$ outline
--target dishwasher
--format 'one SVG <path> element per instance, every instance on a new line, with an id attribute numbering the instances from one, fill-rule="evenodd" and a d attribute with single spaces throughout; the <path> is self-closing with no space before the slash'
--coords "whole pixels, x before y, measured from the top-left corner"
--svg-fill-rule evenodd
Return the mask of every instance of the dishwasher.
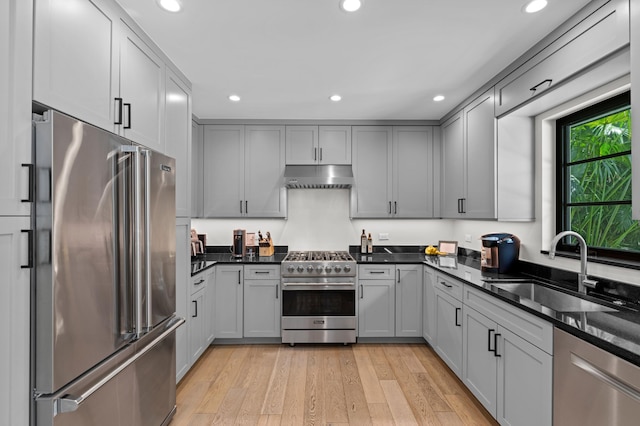
<path id="1" fill-rule="evenodd" d="M 554 403 L 553 413 L 554 425 L 563 426 L 579 425 L 616 426 L 640 424 L 640 368 L 610 353 L 555 327 L 554 332 L 554 377 L 553 381 Z"/>

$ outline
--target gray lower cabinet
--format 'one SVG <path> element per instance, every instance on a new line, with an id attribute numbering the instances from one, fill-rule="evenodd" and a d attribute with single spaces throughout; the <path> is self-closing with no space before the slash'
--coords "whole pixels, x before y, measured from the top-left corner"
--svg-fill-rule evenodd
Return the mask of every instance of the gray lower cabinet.
<path id="1" fill-rule="evenodd" d="M 497 299 L 465 285 L 464 293 L 463 324 L 463 356 L 462 381 L 491 414 L 502 424 L 517 425 L 552 425 L 552 405 L 553 367 L 552 344 L 553 328 L 551 324 Z"/>
<path id="2" fill-rule="evenodd" d="M 395 265 L 390 264 L 382 265 L 358 265 L 358 336 L 363 337 L 394 337 L 395 331 Z"/>
<path id="3" fill-rule="evenodd" d="M 215 338 L 242 338 L 243 334 L 243 265 L 215 265 Z"/>
<path id="4" fill-rule="evenodd" d="M 435 343 L 436 331 L 436 310 L 435 281 L 435 271 L 431 267 L 424 266 L 423 285 L 423 327 L 423 338 L 433 347 Z"/>
<path id="5" fill-rule="evenodd" d="M 281 317 L 280 278 L 280 265 L 268 265 L 262 266 L 244 265 L 244 337 L 280 337 L 281 333 L 280 321 Z"/>
<path id="6" fill-rule="evenodd" d="M 189 339 L 189 313 L 191 297 L 191 289 L 192 285 L 189 266 L 190 222 L 188 218 L 176 218 L 176 315 L 187 320 L 184 324 L 176 330 L 176 380 L 178 383 L 187 372 L 191 366 L 190 348 Z"/>
<path id="7" fill-rule="evenodd" d="M 205 271 L 206 284 L 205 303 L 205 314 L 204 318 L 205 322 L 204 331 L 204 335 L 205 345 L 207 346 L 211 344 L 215 338 L 215 269 L 212 268 Z"/>
<path id="8" fill-rule="evenodd" d="M 423 308 L 422 301 L 423 283 L 423 265 L 396 265 L 395 306 L 395 337 L 422 337 Z"/>
<path id="9" fill-rule="evenodd" d="M 439 273 L 436 273 L 434 286 L 435 300 L 435 342 L 434 349 L 447 364 L 456 375 L 461 376 L 462 369 L 462 305 L 463 283 L 457 280 L 449 278 Z"/>
<path id="10" fill-rule="evenodd" d="M 191 364 L 195 363 L 205 350 L 205 299 L 206 287 L 202 287 L 200 290 L 191 295 L 191 303 L 188 322 L 189 338 L 189 354 Z M 194 279 L 205 281 L 204 276 L 197 275 Z"/>

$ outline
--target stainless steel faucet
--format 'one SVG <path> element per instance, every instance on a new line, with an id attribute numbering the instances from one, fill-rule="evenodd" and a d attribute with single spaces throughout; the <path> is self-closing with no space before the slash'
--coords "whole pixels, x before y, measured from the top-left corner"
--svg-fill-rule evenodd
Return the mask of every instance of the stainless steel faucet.
<path id="1" fill-rule="evenodd" d="M 573 231 L 564 231 L 557 234 L 553 239 L 551 243 L 551 247 L 549 253 L 549 258 L 554 260 L 556 252 L 556 246 L 561 239 L 567 236 L 573 236 L 578 240 L 580 248 L 580 272 L 578 276 L 578 291 L 583 294 L 587 294 L 587 288 L 595 288 L 597 281 L 588 279 L 587 274 L 587 244 L 583 237 L 579 234 Z"/>

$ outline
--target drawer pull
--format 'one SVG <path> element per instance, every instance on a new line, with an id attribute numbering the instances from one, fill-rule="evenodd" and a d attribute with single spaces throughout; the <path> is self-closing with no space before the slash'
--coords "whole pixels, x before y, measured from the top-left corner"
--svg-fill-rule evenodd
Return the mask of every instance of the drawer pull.
<path id="1" fill-rule="evenodd" d="M 490 352 L 494 352 L 494 354 L 496 350 L 495 348 L 495 344 L 493 349 L 491 348 L 492 334 L 496 331 L 493 329 L 488 329 L 488 351 Z"/>
<path id="2" fill-rule="evenodd" d="M 254 271 L 255 274 L 268 274 L 271 272 L 269 271 Z"/>
<path id="3" fill-rule="evenodd" d="M 500 333 L 496 333 L 495 335 L 494 333 L 494 350 L 493 350 L 495 358 L 496 357 L 501 357 L 497 350 L 498 346 L 498 337 L 502 335 Z"/>
<path id="4" fill-rule="evenodd" d="M 453 288 L 453 285 L 449 284 L 445 283 L 447 282 L 441 281 L 441 285 L 442 285 L 447 288 Z"/>
<path id="5" fill-rule="evenodd" d="M 197 286 L 201 284 L 206 280 L 202 279 L 197 282 L 193 284 Z"/>
<path id="6" fill-rule="evenodd" d="M 368 273 L 373 274 L 383 274 L 386 272 L 384 271 L 371 271 Z"/>
<path id="7" fill-rule="evenodd" d="M 460 327 L 463 325 L 458 323 L 458 314 L 461 310 L 461 308 L 455 308 L 455 326 Z"/>
<path id="8" fill-rule="evenodd" d="M 537 89 L 546 84 L 548 85 L 545 88 L 551 87 L 552 81 L 551 79 L 545 79 L 545 80 L 529 89 L 532 93 L 532 95 L 533 97 L 536 93 Z"/>

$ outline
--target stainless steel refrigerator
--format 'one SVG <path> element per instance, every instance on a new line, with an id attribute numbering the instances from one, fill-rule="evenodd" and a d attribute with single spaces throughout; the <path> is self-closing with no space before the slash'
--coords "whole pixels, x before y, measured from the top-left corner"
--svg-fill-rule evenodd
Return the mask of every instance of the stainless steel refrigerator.
<path id="1" fill-rule="evenodd" d="M 97 425 L 156 426 L 168 423 L 175 411 L 175 329 L 185 321 L 175 316 L 175 165 L 173 159 L 55 111 L 47 111 L 39 118 L 34 119 L 35 180 L 33 278 L 32 353 L 34 400 L 32 423 L 39 425 Z"/>

